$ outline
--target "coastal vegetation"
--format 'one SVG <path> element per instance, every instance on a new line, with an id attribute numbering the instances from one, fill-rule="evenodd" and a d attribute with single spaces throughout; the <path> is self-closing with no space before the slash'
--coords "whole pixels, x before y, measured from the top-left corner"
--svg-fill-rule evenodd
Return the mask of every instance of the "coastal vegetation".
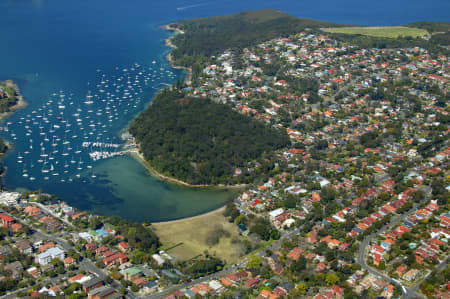
<path id="1" fill-rule="evenodd" d="M 298 18 L 277 10 L 267 9 L 262 10 L 249 11 L 231 15 L 197 19 L 178 22 L 172 25 L 172 27 L 182 30 L 185 34 L 178 34 L 172 41 L 176 48 L 172 51 L 172 55 L 177 65 L 192 66 L 193 62 L 201 61 L 206 56 L 215 55 L 222 52 L 227 49 L 242 49 L 253 44 L 281 36 L 285 36 L 303 31 L 307 28 L 311 29 L 315 28 L 341 26 L 341 25 L 308 19 Z"/>
<path id="2" fill-rule="evenodd" d="M 1 137 L 0 140 L 0 175 L 4 175 L 3 174 L 5 170 L 3 166 L 3 163 L 1 163 L 1 160 L 8 149 L 8 148 L 3 139 Z M 0 185 L 1 187 L 1 183 Z"/>
<path id="3" fill-rule="evenodd" d="M 0 113 L 9 112 L 11 108 L 12 107 L 16 105 L 19 99 L 18 91 L 16 89 L 14 84 L 10 81 L 5 81 L 7 82 L 0 82 Z"/>
<path id="4" fill-rule="evenodd" d="M 417 21 L 419 22 L 414 22 L 408 25 L 408 27 L 412 27 L 417 28 L 424 29 L 431 33 L 437 33 L 448 32 L 450 29 L 450 23 L 448 22 L 439 22 L 421 21 Z"/>
<path id="5" fill-rule="evenodd" d="M 0 158 L 1 156 L 1 155 L 5 154 L 8 148 L 3 139 L 1 137 L 0 139 Z"/>
<path id="6" fill-rule="evenodd" d="M 175 88 L 163 90 L 154 100 L 151 106 L 144 111 L 135 119 L 130 128 L 130 132 L 136 139 L 145 158 L 155 170 L 166 176 L 176 178 L 190 184 L 228 184 L 247 183 L 252 181 L 254 172 L 248 170 L 252 161 L 265 157 L 269 158 L 276 150 L 287 146 L 290 142 L 285 131 L 278 130 L 261 122 L 247 117 L 235 111 L 227 105 L 218 104 L 208 99 L 185 97 L 184 93 Z M 235 175 L 235 169 L 241 169 L 240 175 Z M 259 168 L 262 163 L 258 162 Z"/>
<path id="7" fill-rule="evenodd" d="M 426 22 L 422 21 L 424 22 L 416 22 L 412 23 L 408 26 L 426 29 L 428 31 L 432 34 L 430 41 L 431 43 L 436 44 L 447 46 L 449 46 L 450 44 L 450 22 Z"/>

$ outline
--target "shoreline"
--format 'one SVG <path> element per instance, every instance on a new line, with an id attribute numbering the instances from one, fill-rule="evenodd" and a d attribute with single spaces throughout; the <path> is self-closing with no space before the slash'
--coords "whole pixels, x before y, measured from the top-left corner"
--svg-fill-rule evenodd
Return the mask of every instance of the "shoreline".
<path id="1" fill-rule="evenodd" d="M 149 162 L 145 159 L 139 149 L 140 148 L 139 144 L 136 144 L 136 151 L 131 153 L 131 155 L 144 165 L 145 168 L 154 176 L 162 180 L 167 182 L 185 187 L 192 188 L 205 188 L 228 189 L 241 189 L 246 188 L 249 184 L 227 185 L 220 184 L 216 185 L 206 184 L 194 185 L 172 177 L 167 176 L 159 172 L 151 166 Z M 173 59 L 170 52 L 166 56 L 172 68 L 179 69 L 187 70 L 188 74 L 185 80 L 186 84 L 190 86 L 190 79 L 192 75 L 191 69 L 186 67 L 174 65 Z M 173 31 L 177 34 L 184 34 L 184 32 L 177 28 L 171 27 L 171 24 L 168 24 L 160 26 L 161 29 L 169 31 Z M 165 45 L 173 49 L 176 49 L 176 47 L 171 40 L 175 35 L 173 35 L 165 40 Z M 150 105 L 153 103 L 151 101 Z"/>
<path id="2" fill-rule="evenodd" d="M 172 56 L 170 51 L 166 56 L 166 58 L 169 62 L 172 68 L 187 71 L 187 74 L 184 80 L 189 87 L 191 84 L 192 73 L 192 69 L 187 67 L 181 66 L 179 66 L 175 64 Z M 170 48 L 173 49 L 177 49 L 176 45 L 173 44 L 172 40 L 176 35 L 180 34 L 184 34 L 184 31 L 181 30 L 177 28 L 175 28 L 171 26 L 173 24 L 167 24 L 160 27 L 164 30 L 171 31 L 175 32 L 175 35 L 172 35 L 165 39 L 165 45 Z"/>
<path id="3" fill-rule="evenodd" d="M 159 172 L 152 167 L 148 161 L 146 161 L 142 154 L 139 151 L 137 146 L 137 152 L 131 152 L 132 156 L 139 160 L 152 175 L 164 181 L 177 185 L 190 188 L 204 188 L 227 189 L 240 189 L 244 188 L 248 186 L 247 184 L 229 185 L 218 184 L 218 185 L 203 184 L 197 185 L 193 185 L 178 179 L 164 175 Z"/>
<path id="4" fill-rule="evenodd" d="M 10 87 L 14 90 L 17 95 L 17 100 L 16 104 L 10 107 L 9 106 L 9 111 L 1 113 L 0 114 L 0 121 L 2 121 L 7 118 L 13 113 L 18 110 L 26 107 L 28 104 L 25 100 L 18 87 L 12 80 L 6 80 L 4 82 L 6 86 Z M 6 152 L 0 155 L 0 162 L 2 162 L 5 157 L 12 148 L 13 150 L 13 145 L 10 141 L 4 140 L 8 143 L 6 145 L 7 149 Z M 4 178 L 7 174 L 8 170 L 8 166 L 2 166 L 4 167 L 4 171 L 0 174 L 0 178 Z"/>
<path id="5" fill-rule="evenodd" d="M 155 226 L 167 224 L 179 223 L 181 222 L 188 221 L 196 219 L 218 213 L 222 213 L 224 212 L 226 208 L 225 205 L 216 209 L 197 215 L 184 218 L 177 219 L 173 220 L 162 221 L 156 222 L 151 222 L 152 226 L 154 225 Z"/>
<path id="6" fill-rule="evenodd" d="M 5 85 L 14 89 L 17 95 L 17 99 L 18 99 L 16 104 L 10 107 L 9 106 L 9 111 L 1 113 L 0 114 L 0 121 L 6 118 L 12 113 L 27 106 L 28 104 L 25 100 L 18 87 L 12 80 L 7 80 L 3 82 L 5 83 Z"/>

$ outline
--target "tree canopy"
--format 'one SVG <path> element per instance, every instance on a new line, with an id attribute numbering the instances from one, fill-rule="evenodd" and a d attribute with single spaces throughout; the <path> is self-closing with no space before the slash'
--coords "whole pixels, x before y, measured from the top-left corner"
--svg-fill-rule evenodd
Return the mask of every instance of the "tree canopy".
<path id="1" fill-rule="evenodd" d="M 265 9 L 261 10 L 249 11 L 231 15 L 197 19 L 178 22 L 172 25 L 182 30 L 186 33 L 178 35 L 174 38 L 174 43 L 177 47 L 172 53 L 178 64 L 186 65 L 193 57 L 210 56 L 220 53 L 227 49 L 234 48 L 244 48 L 251 45 L 280 36 L 286 36 L 297 33 L 307 28 L 316 28 L 336 26 L 340 25 L 307 19 L 298 18 L 277 10 Z"/>
<path id="2" fill-rule="evenodd" d="M 271 153 L 288 145 L 290 141 L 285 132 L 274 128 L 260 121 L 251 119 L 233 110 L 229 106 L 212 102 L 208 99 L 190 98 L 185 98 L 183 93 L 175 89 L 166 89 L 155 98 L 151 106 L 140 114 L 131 125 L 130 132 L 135 137 L 146 160 L 159 172 L 192 184 L 229 184 L 243 181 L 233 176 L 235 168 L 244 168 L 249 162 L 262 156 L 263 153 Z"/>

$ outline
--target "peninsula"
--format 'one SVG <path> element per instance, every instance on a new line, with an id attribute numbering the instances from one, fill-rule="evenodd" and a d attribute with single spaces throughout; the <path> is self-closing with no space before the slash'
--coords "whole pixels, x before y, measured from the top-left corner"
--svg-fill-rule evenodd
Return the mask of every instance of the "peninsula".
<path id="1" fill-rule="evenodd" d="M 151 106 L 136 119 L 130 130 L 140 144 L 145 159 L 166 175 L 191 182 L 225 183 L 246 182 L 248 187 L 222 212 L 229 223 L 236 223 L 242 238 L 232 237 L 237 232 L 226 224 L 218 214 L 172 223 L 155 225 L 163 244 L 178 259 L 186 260 L 202 250 L 206 253 L 201 268 L 206 271 L 201 278 L 159 291 L 158 296 L 231 296 L 237 293 L 253 298 L 377 298 L 417 298 L 425 295 L 429 298 L 448 295 L 445 283 L 449 278 L 447 241 L 449 224 L 448 158 L 450 153 L 448 138 L 449 81 L 448 54 L 450 23 L 418 22 L 402 26 L 368 27 L 335 24 L 295 18 L 275 10 L 263 10 L 232 15 L 178 22 L 167 27 L 178 32 L 170 37 L 171 63 L 191 70 L 190 82 L 179 82 L 158 95 Z M 204 250 L 214 250 L 217 256 L 235 262 L 226 269 L 218 270 L 223 265 Z M 262 128 L 265 140 L 257 139 Z M 236 262 L 235 256 L 242 256 L 242 262 Z M 209 229 L 209 223 L 218 225 Z"/>
<path id="2" fill-rule="evenodd" d="M 0 82 L 0 120 L 8 116 L 9 112 L 25 107 L 26 103 L 17 85 L 11 80 L 6 80 L 8 81 Z"/>
<path id="3" fill-rule="evenodd" d="M 449 138 L 450 128 L 450 70 L 448 54 L 450 23 L 419 22 L 400 27 L 334 27 L 328 23 L 299 20 L 277 11 L 265 10 L 177 23 L 183 32 L 172 38 L 178 54 L 173 58 L 193 70 L 190 84 L 180 81 L 159 93 L 151 106 L 140 114 L 131 125 L 130 131 L 135 137 L 145 158 L 160 172 L 192 183 L 229 184 L 248 182 L 246 188 L 223 208 L 201 216 L 168 223 L 136 223 L 113 216 L 100 216 L 80 211 L 55 197 L 41 192 L 0 192 L 0 271 L 0 295 L 6 298 L 52 297 L 83 298 L 315 298 L 448 298 L 450 275 L 448 242 L 450 238 Z M 206 36 L 215 39 L 215 49 L 201 49 L 200 43 Z M 248 40 L 244 34 L 249 26 L 261 34 Z M 189 34 L 195 43 L 180 43 Z"/>

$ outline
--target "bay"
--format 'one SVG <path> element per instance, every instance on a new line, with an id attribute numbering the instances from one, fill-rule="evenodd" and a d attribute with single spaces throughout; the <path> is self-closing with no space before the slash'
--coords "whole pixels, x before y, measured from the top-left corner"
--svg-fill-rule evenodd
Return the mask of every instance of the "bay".
<path id="1" fill-rule="evenodd" d="M 148 82 L 139 95 L 139 102 L 133 102 L 134 107 L 114 120 L 103 135 L 94 140 L 88 135 L 86 141 L 110 141 L 120 144 L 119 134 L 127 125 L 151 100 L 157 90 L 184 75 L 180 71 L 171 69 L 164 57 L 169 50 L 163 43 L 170 33 L 159 29 L 160 25 L 183 19 L 220 15 L 254 9 L 269 8 L 280 9 L 295 16 L 340 23 L 367 25 L 400 25 L 420 20 L 449 21 L 450 1 L 373 1 L 369 3 L 358 1 L 264 1 L 238 1 L 234 0 L 212 1 L 187 1 L 181 0 L 161 1 L 139 0 L 124 1 L 112 0 L 38 0 L 0 1 L 2 35 L 0 43 L 0 80 L 11 79 L 17 82 L 29 106 L 8 118 L 2 125 L 11 122 L 9 129 L 16 132 L 15 141 L 10 133 L 2 132 L 1 136 L 14 143 L 14 149 L 8 153 L 3 163 L 9 169 L 3 183 L 10 189 L 27 188 L 32 190 L 40 188 L 46 192 L 54 193 L 76 207 L 107 215 L 118 215 L 129 219 L 141 221 L 162 221 L 193 216 L 218 208 L 234 195 L 232 191 L 207 189 L 190 189 L 173 185 L 152 177 L 142 165 L 130 156 L 123 156 L 89 162 L 89 152 L 81 153 L 81 161 L 92 164 L 92 170 L 84 167 L 77 179 L 75 169 L 57 178 L 51 177 L 47 180 L 37 176 L 33 181 L 23 175 L 32 162 L 38 159 L 39 153 L 31 152 L 28 161 L 25 157 L 22 164 L 17 162 L 18 156 L 24 156 L 32 141 L 34 147 L 46 144 L 42 136 L 26 136 L 26 119 L 32 122 L 33 114 L 53 97 L 53 106 L 59 99 L 60 94 L 71 98 L 72 104 L 64 108 L 64 119 L 73 114 L 79 106 L 87 113 L 88 108 L 83 105 L 87 93 L 104 77 L 112 81 L 124 75 L 123 68 L 130 69 L 137 63 L 149 73 L 156 70 L 161 79 Z M 71 129 L 71 133 L 82 136 L 83 131 Z M 58 136 L 63 141 L 68 136 L 60 132 Z M 104 108 L 94 104 L 93 111 Z M 59 152 L 64 151 L 61 140 Z M 101 121 L 101 125 L 110 123 Z"/>

